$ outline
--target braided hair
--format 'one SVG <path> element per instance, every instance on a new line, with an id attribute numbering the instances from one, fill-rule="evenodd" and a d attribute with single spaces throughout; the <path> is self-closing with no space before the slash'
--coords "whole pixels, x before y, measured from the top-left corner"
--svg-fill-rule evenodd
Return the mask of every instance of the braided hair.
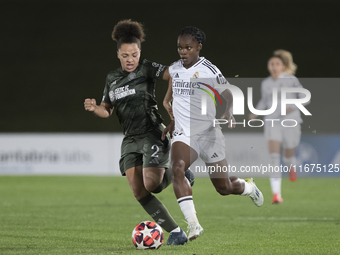
<path id="1" fill-rule="evenodd" d="M 141 44 L 144 40 L 145 35 L 143 27 L 144 26 L 140 23 L 135 21 L 131 21 L 131 19 L 127 19 L 129 20 L 123 20 L 117 23 L 114 28 L 112 34 L 112 39 L 117 42 L 117 49 L 120 49 L 121 45 L 127 43 L 125 44 L 129 44 L 136 43 L 141 50 Z"/>
<path id="2" fill-rule="evenodd" d="M 190 35 L 194 37 L 197 42 L 202 44 L 202 46 L 206 39 L 206 37 L 205 33 L 201 30 L 193 26 L 188 26 L 184 28 L 183 28 L 180 33 L 179 36 L 186 35 Z"/>

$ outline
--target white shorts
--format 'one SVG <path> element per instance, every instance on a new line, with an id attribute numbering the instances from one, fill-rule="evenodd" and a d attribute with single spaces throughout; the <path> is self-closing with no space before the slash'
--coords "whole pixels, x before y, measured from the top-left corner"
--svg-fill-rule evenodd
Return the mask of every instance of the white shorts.
<path id="1" fill-rule="evenodd" d="M 280 124 L 282 123 L 279 123 L 275 122 L 273 128 L 271 122 L 269 123 L 264 125 L 264 133 L 266 140 L 273 140 L 282 143 L 284 149 L 290 149 L 295 148 L 299 145 L 301 136 L 301 125 L 297 123 L 297 126 L 293 127 L 285 127 Z"/>
<path id="2" fill-rule="evenodd" d="M 180 132 L 174 131 L 173 134 L 173 139 L 172 143 L 178 142 L 182 142 L 186 144 L 196 151 L 199 157 L 206 163 L 214 163 L 225 159 L 226 155 L 225 148 L 225 139 L 220 127 L 213 127 L 208 130 L 201 133 L 191 136 L 187 136 Z"/>

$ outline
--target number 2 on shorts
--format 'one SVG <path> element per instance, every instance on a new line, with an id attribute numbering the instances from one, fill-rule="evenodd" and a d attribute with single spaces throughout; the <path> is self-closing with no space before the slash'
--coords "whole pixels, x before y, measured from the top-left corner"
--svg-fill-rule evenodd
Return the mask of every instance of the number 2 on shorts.
<path id="1" fill-rule="evenodd" d="M 152 150 L 156 149 L 156 151 L 150 156 L 153 157 L 158 157 L 157 153 L 159 152 L 159 147 L 155 144 L 153 145 L 152 145 L 151 149 L 154 149 Z"/>

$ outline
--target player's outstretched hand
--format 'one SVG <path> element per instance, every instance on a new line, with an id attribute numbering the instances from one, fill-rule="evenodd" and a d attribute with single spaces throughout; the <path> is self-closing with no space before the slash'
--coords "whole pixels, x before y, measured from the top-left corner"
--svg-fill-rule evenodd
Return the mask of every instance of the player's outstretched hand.
<path id="1" fill-rule="evenodd" d="M 227 119 L 228 121 L 228 128 L 235 128 L 236 126 L 236 121 L 234 117 L 231 112 L 226 111 L 221 117 L 223 119 Z"/>
<path id="2" fill-rule="evenodd" d="M 88 99 L 85 99 L 84 103 L 84 107 L 86 111 L 93 111 L 95 110 L 97 105 L 96 106 L 96 101 L 95 99 L 91 99 L 87 98 Z"/>
<path id="3" fill-rule="evenodd" d="M 162 134 L 161 139 L 164 140 L 166 135 L 167 135 L 168 131 L 170 134 L 170 138 L 172 138 L 172 134 L 174 130 L 175 125 L 174 120 L 171 120 L 170 124 L 163 130 Z"/>

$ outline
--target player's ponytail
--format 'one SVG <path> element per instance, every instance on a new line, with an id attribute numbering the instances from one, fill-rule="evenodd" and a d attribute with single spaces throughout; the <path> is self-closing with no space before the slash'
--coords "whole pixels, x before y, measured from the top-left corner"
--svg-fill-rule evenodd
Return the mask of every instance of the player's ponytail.
<path id="1" fill-rule="evenodd" d="M 188 27 L 183 28 L 180 33 L 179 36 L 184 35 L 190 35 L 194 37 L 197 42 L 203 45 L 204 41 L 205 43 L 206 37 L 205 33 L 201 30 L 195 27 L 191 26 L 186 26 Z"/>
<path id="2" fill-rule="evenodd" d="M 141 50 L 141 44 L 144 40 L 145 34 L 144 35 L 143 25 L 140 23 L 135 21 L 131 21 L 131 19 L 127 19 L 129 20 L 123 20 L 117 23 L 114 28 L 112 34 L 112 39 L 117 42 L 117 49 L 120 49 L 121 45 L 126 43 L 129 44 L 133 43 L 137 43 L 138 46 Z"/>
<path id="3" fill-rule="evenodd" d="M 280 49 L 275 51 L 274 50 L 273 57 L 277 57 L 281 59 L 285 67 L 285 71 L 286 73 L 291 75 L 295 75 L 296 69 L 297 69 L 297 65 L 293 62 L 293 58 L 291 53 L 290 52 L 285 50 Z"/>

